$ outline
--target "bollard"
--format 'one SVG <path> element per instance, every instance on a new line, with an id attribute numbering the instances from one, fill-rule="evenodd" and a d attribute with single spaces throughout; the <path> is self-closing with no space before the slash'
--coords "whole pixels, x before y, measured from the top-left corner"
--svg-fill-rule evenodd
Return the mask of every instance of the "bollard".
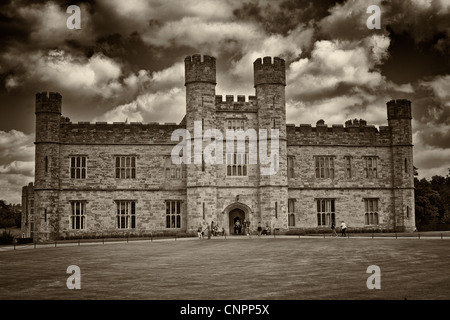
<path id="1" fill-rule="evenodd" d="M 372 232 L 372 240 L 374 238 L 374 234 Z"/>
<path id="2" fill-rule="evenodd" d="M 441 239 L 443 239 L 443 234 L 441 232 Z"/>
<path id="3" fill-rule="evenodd" d="M 55 249 L 57 245 L 57 244 L 56 240 L 55 243 Z"/>
<path id="4" fill-rule="evenodd" d="M 397 233 L 395 233 L 395 237 L 397 240 Z"/>
<path id="5" fill-rule="evenodd" d="M 34 242 L 34 248 L 36 248 L 36 242 Z"/>
<path id="6" fill-rule="evenodd" d="M 14 250 L 16 250 L 16 246 L 14 241 Z"/>
<path id="7" fill-rule="evenodd" d="M 418 239 L 420 239 L 420 232 L 418 235 Z"/>
<path id="8" fill-rule="evenodd" d="M 102 242 L 104 245 L 104 238 L 102 238 Z"/>
<path id="9" fill-rule="evenodd" d="M 177 234 L 175 232 L 175 242 L 177 239 Z"/>

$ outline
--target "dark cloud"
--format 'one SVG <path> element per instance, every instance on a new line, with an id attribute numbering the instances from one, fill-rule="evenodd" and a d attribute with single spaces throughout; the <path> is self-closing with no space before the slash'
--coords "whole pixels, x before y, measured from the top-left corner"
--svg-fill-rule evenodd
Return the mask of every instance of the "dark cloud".
<path id="1" fill-rule="evenodd" d="M 440 131 L 435 131 L 431 127 L 430 130 L 428 130 L 422 134 L 420 134 L 420 136 L 423 142 L 428 145 L 431 146 L 444 149 L 450 148 L 450 129 L 448 129 L 444 132 Z"/>
<path id="2" fill-rule="evenodd" d="M 420 42 L 416 42 L 413 35 L 408 31 L 402 31 L 399 33 L 392 28 L 387 27 L 390 34 L 391 44 L 389 48 L 389 58 L 381 67 L 382 73 L 397 83 L 404 83 L 413 82 L 418 79 L 435 75 L 442 75 L 450 73 L 450 52 L 445 44 L 449 41 L 448 37 L 442 32 L 436 33 L 430 38 L 421 40 Z M 443 48 L 437 46 L 438 42 Z"/>

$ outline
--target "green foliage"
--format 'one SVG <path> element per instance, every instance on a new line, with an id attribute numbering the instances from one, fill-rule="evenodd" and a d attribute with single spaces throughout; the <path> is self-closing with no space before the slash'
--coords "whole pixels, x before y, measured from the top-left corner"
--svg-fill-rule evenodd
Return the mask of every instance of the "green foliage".
<path id="1" fill-rule="evenodd" d="M 21 213 L 20 206 L 18 205 L 8 205 L 4 200 L 0 200 L 0 228 L 6 228 L 21 227 Z"/>
<path id="2" fill-rule="evenodd" d="M 423 179 L 419 180 L 416 178 L 414 179 L 415 191 L 415 208 L 416 224 L 419 230 L 442 230 L 442 225 L 446 224 L 450 224 L 450 174 L 446 177 L 438 176 L 433 176 L 430 181 Z"/>
<path id="3" fill-rule="evenodd" d="M 0 237 L 0 244 L 9 244 L 13 243 L 14 239 L 14 237 L 11 233 L 10 231 L 3 231 Z"/>

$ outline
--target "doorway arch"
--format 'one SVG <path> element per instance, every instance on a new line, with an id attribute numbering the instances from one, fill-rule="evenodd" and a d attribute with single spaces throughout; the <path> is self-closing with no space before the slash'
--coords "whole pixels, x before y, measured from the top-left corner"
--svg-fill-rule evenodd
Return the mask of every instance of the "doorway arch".
<path id="1" fill-rule="evenodd" d="M 251 208 L 246 205 L 240 202 L 236 202 L 226 207 L 223 213 L 225 214 L 224 220 L 225 224 L 228 228 L 227 233 L 231 235 L 238 234 L 244 234 L 244 229 L 243 224 L 244 220 L 250 221 Z M 241 226 L 240 233 L 238 229 L 235 230 L 235 224 L 238 219 Z"/>

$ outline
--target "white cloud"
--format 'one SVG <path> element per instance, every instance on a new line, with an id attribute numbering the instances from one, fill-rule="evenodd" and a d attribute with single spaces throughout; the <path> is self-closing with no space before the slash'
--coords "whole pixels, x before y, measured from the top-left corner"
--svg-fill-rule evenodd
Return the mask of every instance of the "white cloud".
<path id="1" fill-rule="evenodd" d="M 356 42 L 333 40 L 335 41 L 324 40 L 316 41 L 310 58 L 301 59 L 291 64 L 287 72 L 287 80 L 289 84 L 287 88 L 287 93 L 288 97 L 326 94 L 338 89 L 339 84 L 357 87 L 366 87 L 373 90 L 383 84 L 385 80 L 380 72 L 373 70 L 374 65 L 382 55 L 380 52 L 374 53 L 371 46 L 366 46 L 366 40 Z M 335 96 L 342 93 L 336 92 Z"/>
<path id="2" fill-rule="evenodd" d="M 0 199 L 13 203 L 20 203 L 21 199 L 21 190 L 22 186 L 34 181 L 34 156 L 35 150 L 34 143 L 34 135 L 27 135 L 20 131 L 12 130 L 8 132 L 0 131 Z"/>
<path id="3" fill-rule="evenodd" d="M 34 160 L 34 155 L 35 151 L 34 144 L 34 135 L 27 135 L 20 131 L 12 130 L 8 132 L 0 131 L 0 165 L 8 164 L 14 160 L 21 161 L 30 161 Z"/>
<path id="4" fill-rule="evenodd" d="M 444 100 L 449 99 L 450 99 L 450 75 L 446 75 L 444 76 L 438 76 L 433 79 L 429 81 L 424 81 L 422 84 L 423 86 L 431 88 L 438 97 Z"/>
<path id="5" fill-rule="evenodd" d="M 145 93 L 140 95 L 133 101 L 127 104 L 118 106 L 93 121 L 119 122 L 125 122 L 128 118 L 128 122 L 142 122 L 146 123 L 151 122 L 174 122 L 179 123 L 185 114 L 186 108 L 185 95 L 185 91 L 179 88 L 173 88 L 166 91 L 159 91 L 155 93 Z"/>
<path id="6" fill-rule="evenodd" d="M 27 21 L 32 28 L 30 35 L 31 42 L 40 44 L 38 46 L 58 46 L 60 49 L 65 40 L 75 40 L 83 43 L 87 43 L 94 40 L 94 33 L 92 32 L 91 19 L 88 9 L 82 4 L 79 5 L 81 12 L 81 29 L 68 29 L 66 23 L 71 14 L 68 14 L 65 9 L 54 1 L 50 1 L 42 4 L 37 4 L 10 6 L 10 10 L 7 14 L 13 18 L 20 17 Z"/>

